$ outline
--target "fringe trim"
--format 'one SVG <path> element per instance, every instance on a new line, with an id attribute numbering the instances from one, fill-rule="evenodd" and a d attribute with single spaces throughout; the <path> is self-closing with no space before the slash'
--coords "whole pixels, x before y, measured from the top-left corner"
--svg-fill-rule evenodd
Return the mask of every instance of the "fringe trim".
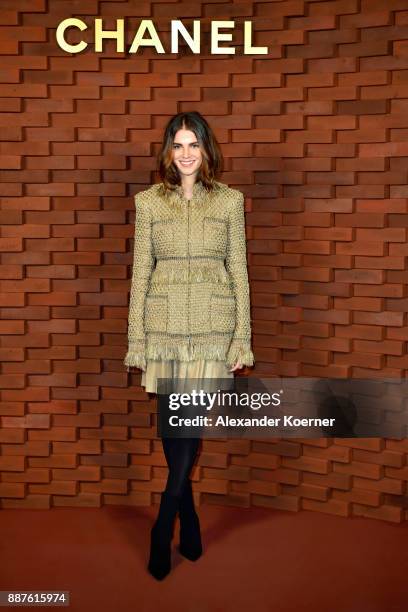
<path id="1" fill-rule="evenodd" d="M 216 344 L 206 344 L 201 341 L 192 343 L 176 341 L 170 343 L 165 340 L 159 341 L 149 341 L 146 355 L 147 359 L 160 360 L 169 360 L 173 359 L 183 361 L 190 361 L 198 359 L 204 359 L 225 361 L 229 343 L 228 339 L 225 343 L 220 342 Z"/>
<path id="2" fill-rule="evenodd" d="M 251 349 L 250 341 L 242 340 L 233 340 L 227 354 L 226 362 L 228 366 L 232 367 L 238 362 L 243 365 L 250 366 L 254 366 L 254 357 L 253 353 Z"/>
<path id="3" fill-rule="evenodd" d="M 156 269 L 153 273 L 151 279 L 151 286 L 156 286 L 162 284 L 180 284 L 208 282 L 212 282 L 217 284 L 225 284 L 232 287 L 231 282 L 226 271 L 221 269 L 206 267 L 192 268 L 189 273 L 188 269 L 183 267 L 179 268 L 175 267 L 167 270 L 161 269 Z"/>
<path id="4" fill-rule="evenodd" d="M 127 370 L 129 373 L 130 367 L 136 367 L 142 370 L 146 370 L 146 360 L 145 341 L 140 340 L 142 341 L 130 342 L 128 350 L 123 362 L 126 367 L 127 365 Z"/>
<path id="5" fill-rule="evenodd" d="M 203 341 L 193 342 L 180 341 L 179 339 L 153 339 L 149 338 L 147 342 L 147 349 L 145 341 L 137 341 L 129 344 L 129 348 L 124 360 L 128 373 L 130 367 L 136 367 L 145 371 L 147 359 L 158 360 L 169 360 L 190 361 L 198 359 L 203 359 L 224 361 L 228 367 L 232 367 L 238 362 L 243 365 L 250 366 L 254 365 L 254 357 L 249 340 L 242 340 L 224 341 L 220 340 L 216 343 L 207 344 Z"/>

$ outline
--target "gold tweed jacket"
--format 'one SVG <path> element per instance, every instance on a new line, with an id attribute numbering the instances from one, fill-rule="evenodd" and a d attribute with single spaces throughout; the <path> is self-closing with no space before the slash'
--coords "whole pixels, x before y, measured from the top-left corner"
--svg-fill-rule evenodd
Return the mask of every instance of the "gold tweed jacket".
<path id="1" fill-rule="evenodd" d="M 131 365 L 146 370 L 146 359 L 167 360 L 173 359 L 189 361 L 201 358 L 224 361 L 230 368 L 237 362 L 250 366 L 255 362 L 251 347 L 250 300 L 247 266 L 244 207 L 244 197 L 241 192 L 216 181 L 212 192 L 207 191 L 201 181 L 194 183 L 192 199 L 186 200 L 181 185 L 169 194 L 165 194 L 162 182 L 134 195 L 136 213 L 133 262 L 128 321 L 128 349 L 124 361 L 128 372 Z"/>

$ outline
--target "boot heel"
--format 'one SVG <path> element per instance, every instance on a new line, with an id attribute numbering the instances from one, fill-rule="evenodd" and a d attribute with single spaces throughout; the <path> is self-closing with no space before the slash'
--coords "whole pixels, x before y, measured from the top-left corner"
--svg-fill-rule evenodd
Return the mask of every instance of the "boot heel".
<path id="1" fill-rule="evenodd" d="M 149 573 L 158 580 L 164 579 L 170 571 L 171 567 L 171 545 L 166 542 L 163 542 L 154 527 L 151 529 L 150 552 L 150 556 L 148 566 Z"/>

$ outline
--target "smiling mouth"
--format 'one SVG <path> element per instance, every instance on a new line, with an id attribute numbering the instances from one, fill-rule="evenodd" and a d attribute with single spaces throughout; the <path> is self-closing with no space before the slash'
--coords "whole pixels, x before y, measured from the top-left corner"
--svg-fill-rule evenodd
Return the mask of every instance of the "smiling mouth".
<path id="1" fill-rule="evenodd" d="M 193 161 L 187 162 L 180 161 L 179 163 L 184 166 L 191 166 L 194 162 L 195 164 L 195 160 L 191 160 Z"/>

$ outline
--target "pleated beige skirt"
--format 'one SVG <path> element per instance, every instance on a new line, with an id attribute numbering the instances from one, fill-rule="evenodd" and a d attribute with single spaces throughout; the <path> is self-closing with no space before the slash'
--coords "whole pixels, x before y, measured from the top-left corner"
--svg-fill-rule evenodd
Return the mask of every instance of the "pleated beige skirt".
<path id="1" fill-rule="evenodd" d="M 213 392 L 220 388 L 231 388 L 229 381 L 224 379 L 234 380 L 234 373 L 229 371 L 229 369 L 225 362 L 217 360 L 200 359 L 191 361 L 169 360 L 157 360 L 147 359 L 146 370 L 142 372 L 141 385 L 145 387 L 146 392 L 153 393 L 157 393 L 158 383 L 158 379 L 167 379 L 166 383 L 166 392 L 171 393 L 190 393 L 192 389 Z M 160 390 L 164 389 L 160 385 Z"/>

